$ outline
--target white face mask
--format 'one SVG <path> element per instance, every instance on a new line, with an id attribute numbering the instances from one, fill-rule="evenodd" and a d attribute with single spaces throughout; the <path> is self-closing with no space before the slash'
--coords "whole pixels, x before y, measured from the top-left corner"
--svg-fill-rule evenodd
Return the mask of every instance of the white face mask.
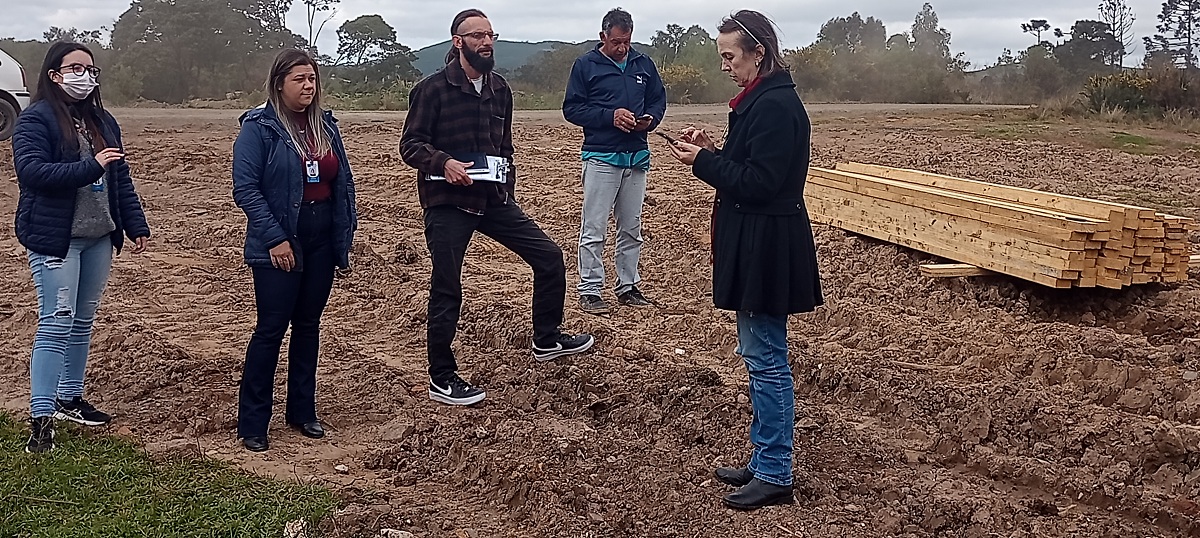
<path id="1" fill-rule="evenodd" d="M 91 73 L 85 71 L 83 74 L 79 75 L 72 73 L 67 73 L 63 74 L 63 81 L 58 85 L 72 98 L 78 100 L 82 100 L 88 97 L 99 84 Z"/>

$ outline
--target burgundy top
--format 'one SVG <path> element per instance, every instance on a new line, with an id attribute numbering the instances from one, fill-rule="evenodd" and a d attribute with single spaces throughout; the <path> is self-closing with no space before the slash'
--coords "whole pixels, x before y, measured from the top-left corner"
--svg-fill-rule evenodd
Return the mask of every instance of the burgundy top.
<path id="1" fill-rule="evenodd" d="M 339 161 L 337 155 L 332 151 L 318 159 L 318 182 L 309 182 L 306 174 L 302 179 L 304 183 L 304 190 L 302 200 L 308 202 L 329 200 L 332 195 L 332 184 L 336 179 L 339 169 Z M 293 114 L 297 127 L 308 136 L 309 148 L 313 146 L 312 142 L 313 138 L 308 133 L 309 128 L 307 117 Z M 313 159 L 315 156 L 306 148 L 307 155 L 305 161 Z"/>

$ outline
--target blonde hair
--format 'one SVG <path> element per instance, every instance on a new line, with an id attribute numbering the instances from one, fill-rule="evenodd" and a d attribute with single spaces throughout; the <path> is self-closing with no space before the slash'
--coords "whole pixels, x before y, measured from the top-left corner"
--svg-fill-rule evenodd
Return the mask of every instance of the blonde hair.
<path id="1" fill-rule="evenodd" d="M 320 71 L 316 63 L 307 52 L 296 49 L 286 49 L 277 55 L 266 84 L 267 100 L 274 108 L 281 123 L 292 140 L 297 151 L 303 157 L 308 157 L 302 152 L 306 149 L 311 149 L 319 158 L 332 152 L 332 137 L 324 126 L 321 104 L 322 91 Z M 282 86 L 286 77 L 297 66 L 311 66 L 316 76 L 316 86 L 313 99 L 305 113 L 310 132 L 308 136 L 301 136 L 299 128 L 288 113 L 288 108 L 283 104 Z"/>

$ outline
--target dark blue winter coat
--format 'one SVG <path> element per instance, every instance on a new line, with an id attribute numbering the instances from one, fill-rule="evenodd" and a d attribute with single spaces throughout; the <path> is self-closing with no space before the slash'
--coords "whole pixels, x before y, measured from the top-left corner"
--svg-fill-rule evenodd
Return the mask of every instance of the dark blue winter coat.
<path id="1" fill-rule="evenodd" d="M 101 178 L 107 170 L 93 158 L 81 157 L 78 148 L 64 144 L 63 133 L 53 108 L 47 101 L 37 101 L 20 114 L 12 139 L 14 162 L 20 189 L 15 221 L 15 231 L 19 242 L 32 252 L 61 258 L 67 255 L 71 240 L 77 191 Z M 108 196 L 111 215 L 117 229 L 110 234 L 113 245 L 119 252 L 127 235 L 130 239 L 149 237 L 150 231 L 139 199 L 135 191 L 128 164 L 122 159 L 110 163 L 107 168 L 109 187 Z M 101 130 L 107 145 L 124 151 L 119 127 L 112 115 L 103 110 Z"/>
<path id="2" fill-rule="evenodd" d="M 623 72 L 612 60 L 599 51 L 598 47 L 577 59 L 572 68 L 563 105 L 563 113 L 566 120 L 584 128 L 583 151 L 607 153 L 636 152 L 648 149 L 647 131 L 624 132 L 613 125 L 614 112 L 620 108 L 630 110 L 636 118 L 649 113 L 653 118 L 649 130 L 656 128 L 666 113 L 666 93 L 660 76 L 651 58 L 633 49 L 628 51 L 626 68 Z"/>
<path id="3" fill-rule="evenodd" d="M 235 202 L 246 213 L 248 221 L 244 253 L 245 263 L 253 267 L 272 267 L 270 249 L 291 240 L 293 249 L 299 248 L 297 230 L 306 174 L 303 161 L 272 106 L 268 105 L 245 112 L 241 117 L 241 130 L 234 144 L 233 195 Z M 338 267 L 349 268 L 349 253 L 357 223 L 354 182 L 337 121 L 329 111 L 324 111 L 323 126 L 331 134 L 333 150 L 339 160 L 339 171 L 332 185 L 333 221 L 333 245 Z M 296 255 L 298 263 L 303 257 Z M 296 271 L 304 268 L 298 265 Z"/>

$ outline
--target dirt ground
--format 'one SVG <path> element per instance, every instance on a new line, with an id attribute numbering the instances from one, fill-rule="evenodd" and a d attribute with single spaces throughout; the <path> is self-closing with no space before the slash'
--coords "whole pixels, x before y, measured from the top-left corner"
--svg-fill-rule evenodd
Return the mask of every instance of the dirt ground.
<path id="1" fill-rule="evenodd" d="M 586 316 L 569 293 L 565 328 L 597 335 L 595 352 L 543 365 L 529 356 L 531 271 L 490 239 L 474 240 L 464 270 L 466 297 L 457 346 L 462 374 L 489 390 L 488 400 L 469 410 L 434 404 L 425 395 L 424 319 L 429 270 L 413 172 L 397 157 L 402 113 L 347 113 L 339 115 L 356 175 L 361 227 L 353 253 L 354 275 L 337 283 L 325 318 L 317 405 L 331 435 L 312 441 L 282 426 L 283 375 L 279 379 L 271 451 L 247 454 L 234 437 L 239 370 L 254 321 L 250 274 L 240 261 L 245 217 L 231 200 L 231 145 L 237 131 L 236 111 L 116 110 L 154 236 L 149 254 L 119 256 L 98 321 L 87 387 L 91 400 L 118 416 L 111 430 L 140 439 L 152 453 L 199 452 L 257 473 L 326 482 L 344 496 L 348 506 L 324 526 L 339 536 L 377 535 L 379 528 L 405 529 L 421 537 L 854 537 L 877 536 L 1129 537 L 1200 536 L 1200 284 L 1056 291 L 1002 277 L 932 280 L 917 275 L 926 255 L 822 226 L 816 228 L 826 307 L 790 320 L 790 344 L 798 396 L 796 450 L 799 503 L 745 515 L 720 507 L 727 489 L 710 478 L 714 466 L 745 462 L 750 411 L 745 370 L 736 355 L 733 316 L 712 308 L 707 248 L 710 190 L 671 160 L 657 138 L 644 220 L 643 289 L 662 309 L 620 309 L 609 317 Z M 1091 197 L 1149 204 L 1173 213 L 1200 218 L 1200 140 L 1174 131 L 1034 118 L 1030 111 L 976 107 L 813 105 L 815 165 L 854 160 L 911 167 Z M 520 203 L 565 251 L 572 285 L 581 195 L 578 155 L 581 133 L 554 112 L 519 113 L 515 128 Z M 8 143 L 0 145 L 0 271 L 7 275 L 0 293 L 0 408 L 20 416 L 27 412 L 29 350 L 36 324 L 35 297 L 24 252 L 10 232 L 17 191 Z M 720 107 L 675 108 L 663 128 L 702 124 L 720 134 L 727 109 Z M 1153 141 L 1133 147 L 1105 144 L 1121 131 Z"/>

